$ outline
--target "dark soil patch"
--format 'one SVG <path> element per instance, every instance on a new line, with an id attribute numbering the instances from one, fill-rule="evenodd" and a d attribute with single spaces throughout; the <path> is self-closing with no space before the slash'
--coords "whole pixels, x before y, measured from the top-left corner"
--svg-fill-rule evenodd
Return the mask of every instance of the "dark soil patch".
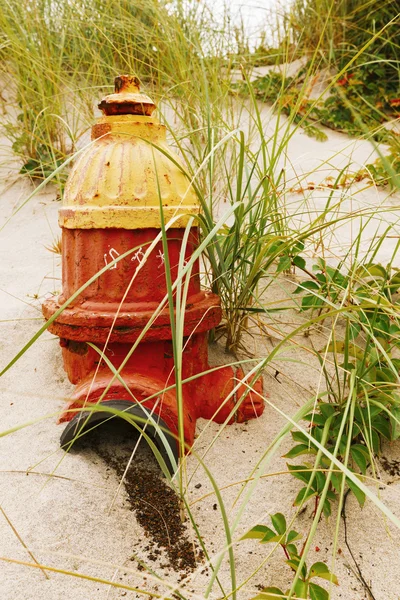
<path id="1" fill-rule="evenodd" d="M 390 476 L 395 477 L 399 477 L 400 475 L 400 460 L 389 460 L 384 455 L 381 459 L 381 464 L 383 468 Z"/>
<path id="2" fill-rule="evenodd" d="M 139 524 L 143 527 L 148 542 L 145 547 L 149 561 L 156 561 L 163 557 L 163 549 L 168 559 L 168 564 L 163 564 L 162 567 L 171 567 L 176 571 L 192 572 L 203 557 L 203 551 L 189 540 L 187 530 L 181 519 L 181 508 L 178 496 L 168 484 L 146 442 L 141 442 L 137 450 L 124 480 L 124 484 L 128 500 Z M 128 423 L 116 420 L 101 425 L 87 435 L 83 436 L 81 446 L 96 452 L 115 473 L 121 479 L 137 441 L 136 434 Z"/>

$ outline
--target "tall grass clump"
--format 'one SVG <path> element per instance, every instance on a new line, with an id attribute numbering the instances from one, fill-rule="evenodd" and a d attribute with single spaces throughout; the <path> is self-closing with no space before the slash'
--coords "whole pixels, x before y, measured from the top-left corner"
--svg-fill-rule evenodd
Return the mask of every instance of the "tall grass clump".
<path id="1" fill-rule="evenodd" d="M 1 2 L 0 21 L 2 66 L 1 71 L 2 83 L 9 93 L 1 95 L 4 102 L 3 132 L 11 140 L 14 152 L 21 158 L 22 170 L 37 178 L 44 178 L 74 151 L 77 140 L 93 120 L 94 112 L 93 98 L 109 90 L 114 77 L 121 73 L 135 73 L 162 100 L 164 96 L 180 104 L 176 113 L 185 131 L 193 131 L 191 143 L 197 158 L 204 151 L 203 134 L 209 104 L 213 107 L 213 119 L 218 120 L 222 106 L 229 105 L 228 88 L 229 57 L 232 43 L 228 30 L 221 36 L 208 7 L 198 2 L 171 3 L 160 0 L 138 0 L 134 2 L 103 0 L 70 2 L 42 0 L 7 2 Z"/>

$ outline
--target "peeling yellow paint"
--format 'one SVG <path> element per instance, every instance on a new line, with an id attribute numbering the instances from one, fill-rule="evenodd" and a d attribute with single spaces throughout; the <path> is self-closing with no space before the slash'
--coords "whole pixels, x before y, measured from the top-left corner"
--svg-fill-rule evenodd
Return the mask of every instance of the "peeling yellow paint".
<path id="1" fill-rule="evenodd" d="M 180 162 L 176 154 L 171 151 L 166 142 L 166 128 L 153 117 L 134 114 L 102 116 L 92 128 L 92 136 L 95 141 L 80 157 L 75 164 L 67 181 L 62 208 L 59 213 L 59 226 L 72 229 L 107 228 L 160 228 L 160 197 L 166 223 L 172 216 L 181 215 L 173 227 L 185 227 L 189 219 L 189 214 L 199 214 L 199 205 L 193 189 L 188 179 L 174 162 Z"/>

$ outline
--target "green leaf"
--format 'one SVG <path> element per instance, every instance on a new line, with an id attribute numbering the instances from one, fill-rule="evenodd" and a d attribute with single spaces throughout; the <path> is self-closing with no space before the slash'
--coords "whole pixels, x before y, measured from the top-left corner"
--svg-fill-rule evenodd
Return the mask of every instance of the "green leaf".
<path id="1" fill-rule="evenodd" d="M 287 527 L 286 524 L 286 520 L 283 514 L 281 513 L 277 513 L 273 515 L 272 514 L 271 519 L 272 523 L 274 527 L 278 534 L 283 535 L 286 531 Z"/>
<path id="2" fill-rule="evenodd" d="M 311 567 L 309 573 L 309 578 L 319 577 L 330 581 L 336 585 L 338 585 L 338 581 L 336 576 L 332 573 L 330 571 L 326 564 L 322 562 L 315 562 Z"/>
<path id="3" fill-rule="evenodd" d="M 365 407 L 361 409 L 361 411 L 363 415 L 366 422 L 369 422 L 369 415 L 373 421 L 377 415 L 378 415 L 382 412 L 382 408 L 378 406 L 374 405 L 367 407 Z"/>
<path id="4" fill-rule="evenodd" d="M 392 358 L 391 361 L 393 365 L 398 372 L 400 372 L 400 359 Z"/>
<path id="5" fill-rule="evenodd" d="M 295 294 L 301 293 L 307 290 L 312 290 L 316 291 L 320 289 L 320 286 L 314 281 L 307 280 L 303 282 L 292 292 Z"/>
<path id="6" fill-rule="evenodd" d="M 398 439 L 400 436 L 400 407 L 391 407 L 392 418 L 391 416 L 391 437 L 393 441 Z"/>
<path id="7" fill-rule="evenodd" d="M 303 432 L 297 431 L 293 431 L 292 433 L 291 431 L 292 439 L 295 441 L 302 444 L 309 444 L 309 441 L 307 437 Z"/>
<path id="8" fill-rule="evenodd" d="M 325 589 L 318 585 L 314 583 L 310 582 L 309 591 L 311 600 L 329 600 L 329 594 Z"/>
<path id="9" fill-rule="evenodd" d="M 329 518 L 331 515 L 331 503 L 328 501 L 330 500 L 325 499 L 323 506 L 323 513 L 326 518 Z"/>
<path id="10" fill-rule="evenodd" d="M 284 243 L 283 240 L 279 240 L 279 239 L 270 244 L 269 253 L 269 255 L 272 255 L 277 252 L 280 247 L 285 244 Z"/>
<path id="11" fill-rule="evenodd" d="M 364 453 L 354 446 L 352 446 L 350 452 L 351 450 L 351 455 L 355 463 L 356 463 L 360 470 L 362 474 L 366 474 L 367 465 L 367 461 L 365 456 Z"/>
<path id="12" fill-rule="evenodd" d="M 370 454 L 368 449 L 365 445 L 361 444 L 352 444 L 352 448 L 354 448 L 356 449 L 364 455 L 367 460 L 370 458 Z"/>
<path id="13" fill-rule="evenodd" d="M 308 421 L 315 425 L 323 426 L 325 423 L 326 419 L 322 414 L 314 413 L 309 413 L 311 414 L 304 416 L 304 420 Z"/>
<path id="14" fill-rule="evenodd" d="M 400 285 L 400 274 L 398 271 L 390 280 L 389 285 L 392 293 L 394 293 L 399 289 Z"/>
<path id="15" fill-rule="evenodd" d="M 383 334 L 386 338 L 385 334 L 389 334 L 390 330 L 390 321 L 389 316 L 385 314 L 381 314 L 377 320 L 376 318 L 374 325 L 374 329 L 382 335 Z"/>
<path id="16" fill-rule="evenodd" d="M 376 368 L 376 380 L 378 383 L 383 382 L 396 383 L 397 381 L 397 375 L 394 374 L 392 370 L 387 367 L 383 367 L 380 369 Z"/>
<path id="17" fill-rule="evenodd" d="M 326 482 L 326 477 L 324 473 L 320 471 L 316 471 L 315 473 L 315 477 L 313 485 L 313 486 L 320 494 L 323 490 Z"/>
<path id="18" fill-rule="evenodd" d="M 308 597 L 308 582 L 303 581 L 299 579 L 296 584 L 294 590 L 297 598 L 307 599 Z M 301 570 L 304 571 L 304 568 Z"/>
<path id="19" fill-rule="evenodd" d="M 362 302 L 362 307 L 365 309 L 375 309 L 379 305 L 382 307 L 386 307 L 390 308 L 391 304 L 389 300 L 383 296 L 376 294 L 372 295 L 370 290 L 363 293 L 358 290 L 356 296 L 360 298 Z"/>
<path id="20" fill-rule="evenodd" d="M 357 276 L 364 278 L 380 278 L 387 279 L 387 272 L 385 268 L 381 265 L 377 264 L 368 264 L 370 265 L 361 266 L 356 270 Z"/>
<path id="21" fill-rule="evenodd" d="M 290 257 L 288 256 L 282 256 L 279 260 L 276 272 L 279 273 L 289 270 L 291 266 L 292 262 Z"/>
<path id="22" fill-rule="evenodd" d="M 241 540 L 248 539 L 262 539 L 267 533 L 268 532 L 272 532 L 274 536 L 275 535 L 269 527 L 262 525 L 257 525 L 254 527 L 245 534 L 241 539 Z"/>
<path id="23" fill-rule="evenodd" d="M 355 483 L 348 478 L 346 478 L 346 482 L 348 486 L 351 490 L 355 496 L 361 507 L 363 507 L 363 506 L 365 502 L 365 494 L 359 489 Z"/>
<path id="24" fill-rule="evenodd" d="M 361 326 L 359 323 L 355 322 L 350 322 L 349 328 L 350 338 L 351 340 L 355 340 L 359 334 L 361 330 Z"/>
<path id="25" fill-rule="evenodd" d="M 372 427 L 388 440 L 392 439 L 391 438 L 391 433 L 389 424 L 388 420 L 385 416 L 381 415 L 375 417 L 372 423 Z"/>
<path id="26" fill-rule="evenodd" d="M 336 410 L 335 406 L 329 403 L 319 403 L 318 407 L 322 415 L 327 419 L 333 415 L 335 415 L 334 414 Z"/>
<path id="27" fill-rule="evenodd" d="M 343 434 L 339 442 L 339 454 L 343 456 L 346 452 L 347 442 L 347 435 Z"/>
<path id="28" fill-rule="evenodd" d="M 289 554 L 290 558 L 293 558 L 298 556 L 298 550 L 295 544 L 288 544 L 286 547 L 286 549 Z"/>
<path id="29" fill-rule="evenodd" d="M 294 530 L 291 530 L 288 534 L 287 538 L 286 543 L 289 544 L 295 541 L 296 541 L 302 537 L 302 534 L 299 533 Z"/>
<path id="30" fill-rule="evenodd" d="M 301 560 L 299 556 L 293 556 L 290 560 L 285 561 L 296 573 L 299 566 Z M 307 565 L 304 563 L 301 569 L 301 573 L 300 574 L 303 579 L 305 579 L 307 575 Z"/>
<path id="31" fill-rule="evenodd" d="M 336 281 L 343 282 L 345 278 L 340 272 L 337 268 L 329 267 L 331 266 L 327 266 L 326 265 L 325 270 L 327 274 L 332 280 L 332 281 Z"/>
<path id="32" fill-rule="evenodd" d="M 380 453 L 380 437 L 375 429 L 372 429 L 371 434 L 371 439 L 372 443 L 373 453 L 377 455 Z"/>
<path id="33" fill-rule="evenodd" d="M 281 543 L 285 541 L 283 535 L 276 535 L 276 533 L 271 529 L 269 529 L 269 530 L 259 543 Z"/>
<path id="34" fill-rule="evenodd" d="M 398 336 L 400 331 L 399 325 L 391 323 L 389 329 L 389 333 L 393 336 Z"/>
<path id="35" fill-rule="evenodd" d="M 292 252 L 298 254 L 303 251 L 305 246 L 303 242 L 299 241 L 298 241 L 293 245 Z"/>
<path id="36" fill-rule="evenodd" d="M 334 489 L 339 493 L 341 489 L 341 486 L 343 474 L 341 473 L 332 473 L 331 476 L 331 482 Z"/>
<path id="37" fill-rule="evenodd" d="M 324 300 L 315 296 L 316 295 L 307 295 L 302 298 L 302 302 L 301 304 L 302 310 L 306 310 L 323 306 L 324 302 Z"/>
<path id="38" fill-rule="evenodd" d="M 306 263 L 305 259 L 299 256 L 295 256 L 293 259 L 293 264 L 301 269 L 305 269 L 306 265 Z"/>
<path id="39" fill-rule="evenodd" d="M 317 263 L 312 266 L 312 270 L 315 272 L 318 271 L 322 271 L 324 270 L 326 266 L 326 262 L 325 260 L 321 258 L 317 258 L 316 262 Z"/>
<path id="40" fill-rule="evenodd" d="M 307 487 L 303 487 L 299 492 L 297 495 L 293 505 L 298 506 L 310 499 L 312 497 L 317 495 L 317 492 L 310 488 L 307 493 Z"/>
<path id="41" fill-rule="evenodd" d="M 328 344 L 326 348 L 321 350 L 320 353 L 326 352 L 330 352 L 336 354 L 347 354 L 347 355 L 360 360 L 363 360 L 365 354 L 365 350 L 353 343 L 350 345 L 346 342 L 340 341 L 336 341 Z"/>
<path id="42" fill-rule="evenodd" d="M 285 595 L 279 588 L 273 587 L 267 587 L 261 591 L 261 593 L 254 597 L 252 600 L 276 600 L 276 597 L 284 597 Z"/>
<path id="43" fill-rule="evenodd" d="M 308 484 L 309 481 L 311 477 L 312 472 L 311 471 L 307 466 L 303 465 L 291 465 L 287 463 L 287 465 L 288 469 L 293 476 L 298 479 Z"/>
<path id="44" fill-rule="evenodd" d="M 311 446 L 303 444 L 299 444 L 295 446 L 288 452 L 282 457 L 292 459 L 304 454 L 315 454 L 317 453 L 315 449 Z"/>

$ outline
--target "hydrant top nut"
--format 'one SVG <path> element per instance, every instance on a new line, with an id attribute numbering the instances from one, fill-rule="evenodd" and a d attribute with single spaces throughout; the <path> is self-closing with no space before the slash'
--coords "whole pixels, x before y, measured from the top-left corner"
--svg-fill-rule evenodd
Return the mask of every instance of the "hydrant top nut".
<path id="1" fill-rule="evenodd" d="M 115 78 L 115 93 L 104 97 L 98 106 L 106 116 L 116 115 L 133 114 L 151 116 L 156 107 L 155 103 L 146 95 L 140 93 L 140 82 L 136 76 L 122 75 Z"/>

